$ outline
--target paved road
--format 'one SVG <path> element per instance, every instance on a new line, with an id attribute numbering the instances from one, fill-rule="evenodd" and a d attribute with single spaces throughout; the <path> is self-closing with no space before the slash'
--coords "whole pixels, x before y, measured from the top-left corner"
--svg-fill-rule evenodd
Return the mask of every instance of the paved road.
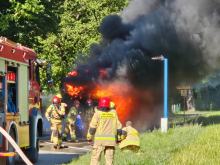
<path id="1" fill-rule="evenodd" d="M 74 143 L 68 142 L 64 142 L 64 144 L 65 148 L 58 150 L 54 150 L 53 148 L 53 144 L 51 143 L 47 140 L 42 140 L 44 141 L 40 141 L 40 148 L 39 155 L 39 159 L 37 163 L 34 164 L 37 165 L 59 165 L 61 164 L 70 162 L 73 159 L 75 159 L 84 154 L 85 154 L 91 150 L 91 146 L 86 142 Z M 25 165 L 25 162 L 24 164 L 21 160 L 17 162 L 16 161 L 16 165 Z"/>
<path id="2" fill-rule="evenodd" d="M 59 150 L 54 150 L 53 148 L 53 144 L 48 141 L 50 140 L 43 140 L 41 141 L 40 142 L 40 149 L 39 154 L 40 152 L 38 164 L 37 162 L 36 165 L 55 165 L 69 162 L 73 159 L 78 157 L 90 151 L 91 149 L 91 147 L 88 142 L 73 143 L 71 142 L 63 142 L 64 146 L 65 147 Z"/>
<path id="3" fill-rule="evenodd" d="M 39 157 L 39 161 L 35 164 L 38 165 L 55 165 L 64 163 L 68 163 L 70 161 L 74 158 L 78 157 L 78 154 L 69 153 L 65 152 L 57 152 L 45 151 L 41 151 L 40 149 L 39 155 L 40 153 Z"/>
<path id="4" fill-rule="evenodd" d="M 49 142 L 50 136 L 50 125 L 48 121 L 44 118 L 43 117 L 44 132 L 44 136 L 40 138 L 40 144 L 39 159 L 36 165 L 56 165 L 64 163 L 67 163 L 73 159 L 78 157 L 90 151 L 91 149 L 91 147 L 88 142 L 75 143 L 69 142 L 63 142 L 65 148 L 58 150 L 54 150 L 53 148 L 53 144 Z"/>

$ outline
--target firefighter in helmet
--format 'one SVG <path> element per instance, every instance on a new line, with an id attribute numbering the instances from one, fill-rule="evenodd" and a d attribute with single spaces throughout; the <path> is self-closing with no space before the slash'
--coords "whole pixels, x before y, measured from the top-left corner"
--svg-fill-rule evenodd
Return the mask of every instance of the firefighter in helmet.
<path id="1" fill-rule="evenodd" d="M 122 130 L 122 138 L 121 138 L 122 140 L 119 145 L 119 148 L 124 151 L 129 150 L 135 152 L 139 151 L 140 147 L 140 140 L 138 131 L 134 128 L 132 127 L 132 123 L 131 121 L 127 121 L 126 124 L 126 128 L 125 126 Z"/>
<path id="2" fill-rule="evenodd" d="M 92 99 L 87 99 L 86 104 L 87 102 L 87 107 L 85 117 L 85 121 L 86 125 L 85 123 L 85 128 L 86 134 L 88 132 L 89 124 L 91 120 L 94 113 L 94 108 Z"/>
<path id="3" fill-rule="evenodd" d="M 54 144 L 54 148 L 59 149 L 61 145 L 62 141 L 61 137 L 62 129 L 62 120 L 65 114 L 65 109 L 62 105 L 61 107 L 61 99 L 56 96 L 54 96 L 52 100 L 52 104 L 48 107 L 46 111 L 45 116 L 47 119 L 51 124 L 51 140 Z"/>
<path id="4" fill-rule="evenodd" d="M 113 164 L 114 152 L 117 140 L 116 138 L 118 134 L 121 134 L 121 128 L 122 126 L 118 118 L 118 116 L 115 110 L 110 108 L 110 98 L 106 97 L 100 99 L 98 105 L 97 109 L 94 114 L 90 123 L 89 129 L 87 135 L 87 140 L 91 140 L 94 139 L 94 144 L 93 146 L 90 165 L 94 165 L 99 164 L 100 160 L 101 154 L 104 150 L 105 159 L 107 165 L 111 165 Z"/>
<path id="5" fill-rule="evenodd" d="M 60 98 L 61 102 L 61 107 L 62 105 L 65 109 L 67 106 L 67 104 L 63 102 L 62 101 L 62 96 L 59 92 L 57 95 L 56 93 L 56 97 Z"/>
<path id="6" fill-rule="evenodd" d="M 85 102 L 87 102 L 88 109 L 87 110 L 86 116 L 89 122 L 90 122 L 94 113 L 94 107 L 92 99 L 89 99 Z"/>
<path id="7" fill-rule="evenodd" d="M 67 135 L 70 134 L 71 140 L 71 141 L 75 141 L 76 140 L 75 127 L 75 123 L 78 109 L 80 105 L 80 103 L 77 99 L 76 101 L 75 99 L 73 107 L 71 107 L 66 117 L 65 122 L 65 127 L 63 135 L 63 140 L 67 140 Z"/>

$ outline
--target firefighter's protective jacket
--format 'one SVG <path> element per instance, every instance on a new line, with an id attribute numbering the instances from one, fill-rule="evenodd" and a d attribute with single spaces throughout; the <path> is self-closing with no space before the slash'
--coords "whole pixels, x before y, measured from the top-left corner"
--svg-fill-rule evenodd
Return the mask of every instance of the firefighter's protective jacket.
<path id="1" fill-rule="evenodd" d="M 61 106 L 63 106 L 65 109 L 67 106 L 67 104 L 63 102 L 62 101 Z"/>
<path id="2" fill-rule="evenodd" d="M 90 127 L 88 131 L 88 135 L 94 135 L 94 146 L 115 146 L 116 144 L 117 132 L 121 131 L 122 126 L 118 118 L 118 116 L 115 110 L 113 109 L 112 109 L 108 111 L 102 111 L 97 109 L 94 114 L 90 123 Z"/>
<path id="3" fill-rule="evenodd" d="M 61 123 L 62 120 L 65 114 L 65 107 L 61 105 L 61 106 L 58 107 L 52 104 L 47 108 L 47 109 L 45 113 L 45 118 L 46 116 L 47 120 L 55 123 Z"/>
<path id="4" fill-rule="evenodd" d="M 75 107 L 71 107 L 71 108 L 68 113 L 66 118 L 66 122 L 70 124 L 74 124 L 76 119 L 77 113 L 77 109 Z"/>
<path id="5" fill-rule="evenodd" d="M 120 150 L 121 149 L 128 146 L 136 146 L 140 147 L 140 140 L 138 131 L 134 128 L 130 126 L 126 127 L 125 127 L 121 130 L 124 132 L 126 132 L 126 136 L 124 140 L 123 139 L 119 145 Z"/>

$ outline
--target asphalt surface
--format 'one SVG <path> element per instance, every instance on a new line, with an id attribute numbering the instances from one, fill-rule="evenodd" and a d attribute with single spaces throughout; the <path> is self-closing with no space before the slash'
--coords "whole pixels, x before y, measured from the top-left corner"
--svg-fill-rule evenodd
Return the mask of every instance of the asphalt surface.
<path id="1" fill-rule="evenodd" d="M 60 150 L 56 150 L 53 148 L 53 144 L 50 141 L 50 125 L 48 121 L 44 118 L 43 120 L 44 128 L 44 136 L 40 138 L 39 158 L 38 163 L 37 161 L 36 165 L 58 165 L 63 163 L 67 163 L 74 159 L 78 158 L 81 155 L 85 154 L 91 150 L 91 145 L 87 142 L 81 142 L 77 143 L 69 142 L 63 142 L 64 148 L 58 149 Z"/>
<path id="2" fill-rule="evenodd" d="M 62 152 L 57 152 L 45 151 L 41 151 L 39 152 L 40 156 L 39 154 L 39 159 L 37 163 L 35 164 L 38 165 L 54 165 L 66 163 L 70 162 L 71 160 L 78 157 L 78 156 L 79 155 L 70 153 Z"/>
<path id="3" fill-rule="evenodd" d="M 73 159 L 75 159 L 84 154 L 90 151 L 91 147 L 87 142 L 74 143 L 70 142 L 64 142 L 63 144 L 64 146 L 65 147 L 58 150 L 56 150 L 53 148 L 53 144 L 48 141 L 42 141 L 40 142 L 39 161 L 35 164 L 38 165 L 55 165 L 69 162 Z"/>

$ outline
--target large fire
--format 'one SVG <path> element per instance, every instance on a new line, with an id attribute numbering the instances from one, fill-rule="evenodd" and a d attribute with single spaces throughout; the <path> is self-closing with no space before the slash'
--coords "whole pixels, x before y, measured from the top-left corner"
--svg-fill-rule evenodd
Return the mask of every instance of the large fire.
<path id="1" fill-rule="evenodd" d="M 68 82 L 64 83 L 64 91 L 70 96 L 68 97 L 72 102 L 72 99 L 80 99 L 84 104 L 87 99 L 92 99 L 96 102 L 99 99 L 103 97 L 109 97 L 115 103 L 116 109 L 120 120 L 124 125 L 127 120 L 133 121 L 138 128 L 145 129 L 152 126 L 157 122 L 157 118 L 156 114 L 160 113 L 152 113 L 157 111 L 153 108 L 161 101 L 160 93 L 157 91 L 149 89 L 145 90 L 139 89 L 134 88 L 129 82 L 123 79 L 117 79 L 119 80 L 114 80 L 110 82 L 104 80 L 94 83 L 87 83 L 87 85 L 77 85 L 72 82 Z M 106 71 L 102 71 L 104 76 L 106 75 Z M 71 76 L 75 75 L 77 77 L 74 72 Z M 145 124 L 143 126 L 143 120 Z"/>
<path id="2" fill-rule="evenodd" d="M 68 94 L 73 97 L 75 97 L 79 96 L 80 92 L 81 92 L 85 89 L 84 88 L 83 86 L 76 86 L 72 84 L 65 84 L 65 89 Z"/>
<path id="3" fill-rule="evenodd" d="M 132 88 L 127 83 L 119 82 L 111 82 L 111 83 L 97 86 L 95 90 L 92 92 L 92 96 L 96 98 L 106 97 L 110 97 L 113 102 L 114 102 L 116 106 L 116 110 L 119 116 L 119 118 L 123 123 L 131 116 L 133 111 L 135 107 L 135 99 L 132 93 Z"/>
<path id="4" fill-rule="evenodd" d="M 77 98 L 81 96 L 86 98 L 88 97 L 97 100 L 103 97 L 109 97 L 115 104 L 117 113 L 118 113 L 119 118 L 122 123 L 125 123 L 126 121 L 131 119 L 138 108 L 137 106 L 138 104 L 137 102 L 139 95 L 135 89 L 126 81 L 125 81 L 116 80 L 111 82 L 105 83 L 104 82 L 100 83 L 92 84 L 88 84 L 91 86 L 82 86 L 76 85 L 72 83 L 65 83 L 65 92 L 71 97 Z M 108 76 L 107 70 L 103 69 L 101 69 L 98 75 L 102 78 L 106 78 L 107 74 Z M 68 76 L 77 77 L 78 75 L 77 71 L 73 70 L 75 71 L 69 72 Z"/>

